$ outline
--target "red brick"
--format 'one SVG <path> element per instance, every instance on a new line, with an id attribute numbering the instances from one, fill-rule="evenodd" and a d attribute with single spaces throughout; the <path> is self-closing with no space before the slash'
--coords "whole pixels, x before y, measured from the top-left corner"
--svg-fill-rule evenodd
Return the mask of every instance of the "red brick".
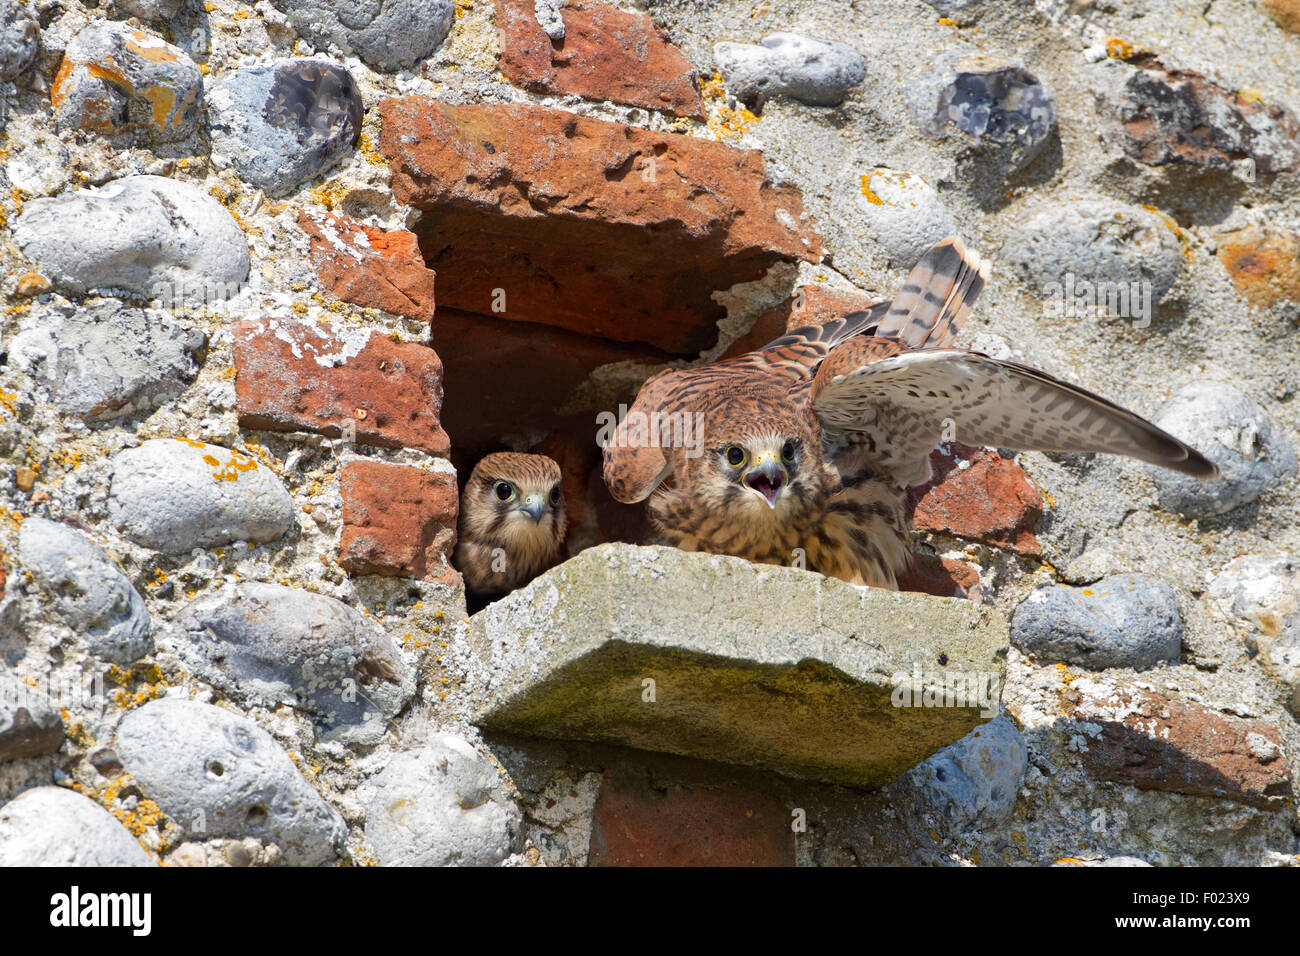
<path id="1" fill-rule="evenodd" d="M 442 399 L 442 366 L 436 353 L 424 344 L 394 342 L 391 337 L 363 329 L 326 328 L 308 323 L 274 319 L 240 320 L 235 329 L 236 392 L 239 421 L 243 427 L 279 431 L 308 430 L 338 438 L 346 421 L 354 422 L 356 442 L 382 447 L 405 447 L 444 457 L 449 451 L 449 440 L 440 423 Z"/>
<path id="2" fill-rule="evenodd" d="M 502 46 L 501 70 L 514 84 L 534 92 L 560 94 L 573 93 L 588 99 L 605 100 L 685 116 L 703 118 L 703 108 L 698 81 L 691 63 L 658 30 L 647 15 L 623 11 L 605 3 L 582 0 L 568 0 L 560 10 L 566 31 L 563 40 L 552 42 L 536 19 L 533 0 L 495 0 L 498 27 Z"/>
<path id="3" fill-rule="evenodd" d="M 427 263 L 439 273 L 439 302 L 457 310 L 558 327 L 611 340 L 644 342 L 675 354 L 693 354 L 714 344 L 725 309 L 712 299 L 713 292 L 759 278 L 777 261 L 821 261 L 824 241 L 809 227 L 799 191 L 767 180 L 762 154 L 695 137 L 645 130 L 530 104 L 448 104 L 422 97 L 399 97 L 381 102 L 381 146 L 390 163 L 396 199 L 425 213 L 416 229 Z"/>
<path id="4" fill-rule="evenodd" d="M 950 443 L 947 450 L 937 449 L 931 454 L 932 481 L 909 490 L 909 500 L 914 507 L 913 520 L 915 529 L 948 534 L 977 541 L 1028 556 L 1039 556 L 1041 552 L 1033 530 L 1043 513 L 1044 500 L 1019 466 L 993 451 Z M 962 460 L 971 463 L 965 469 L 959 467 Z"/>
<path id="5" fill-rule="evenodd" d="M 764 796 L 731 786 L 710 787 L 670 785 L 664 790 L 654 788 L 638 774 L 608 772 L 594 811 L 589 866 L 795 866 L 795 844 L 790 810 Z"/>
<path id="6" fill-rule="evenodd" d="M 458 510 L 458 493 L 455 477 L 448 473 L 429 472 L 420 468 L 377 461 L 352 460 L 343 464 L 340 473 L 340 487 L 343 505 L 343 526 L 340 542 L 340 565 L 350 573 L 398 576 L 448 582 L 458 581 L 458 576 L 447 561 L 455 545 Z"/>
<path id="7" fill-rule="evenodd" d="M 339 300 L 419 320 L 431 321 L 434 311 L 434 272 L 425 265 L 414 234 L 406 231 L 385 231 L 367 225 L 345 215 L 305 210 L 299 213 L 298 225 L 309 235 L 312 261 L 322 290 Z"/>
<path id="8" fill-rule="evenodd" d="M 813 284 L 799 286 L 791 297 L 759 316 L 751 330 L 731 345 L 724 354 L 724 359 L 759 349 L 793 329 L 811 325 L 820 325 L 831 319 L 844 316 L 856 311 L 866 310 L 880 301 L 862 292 L 836 290 Z"/>
<path id="9" fill-rule="evenodd" d="M 1141 789 L 1222 798 L 1266 809 L 1280 809 L 1290 804 L 1292 782 L 1279 728 L 1268 721 L 1224 715 L 1204 706 L 1173 699 L 1152 691 L 1135 688 L 1119 688 L 1105 697 L 1080 694 L 1072 710 L 1073 718 L 1101 726 L 1100 736 L 1085 736 L 1086 748 L 1081 754 L 1081 761 L 1094 778 L 1134 785 Z"/>

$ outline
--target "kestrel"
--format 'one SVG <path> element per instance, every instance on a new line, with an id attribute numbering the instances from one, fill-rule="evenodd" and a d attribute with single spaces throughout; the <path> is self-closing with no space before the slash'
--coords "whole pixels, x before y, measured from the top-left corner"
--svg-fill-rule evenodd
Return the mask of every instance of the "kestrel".
<path id="1" fill-rule="evenodd" d="M 930 478 L 929 453 L 941 439 L 1024 450 L 1114 453 L 1203 478 L 1217 478 L 1218 466 L 1166 432 L 1104 398 L 1030 367 L 951 346 L 987 277 L 987 266 L 954 236 L 933 247 L 914 267 L 897 298 L 822 324 L 796 329 L 754 352 L 691 370 L 666 370 L 648 380 L 604 448 L 604 478 L 614 498 L 629 504 L 649 498 L 651 520 L 665 542 L 681 548 L 738 556 L 762 563 L 799 565 L 853 583 L 893 588 L 909 561 L 906 489 Z"/>
<path id="2" fill-rule="evenodd" d="M 464 577 L 467 595 L 482 604 L 520 587 L 560 561 L 566 528 L 565 506 L 561 490 L 561 473 L 558 464 L 547 456 L 497 452 L 484 457 L 475 466 L 463 488 L 454 563 Z"/>

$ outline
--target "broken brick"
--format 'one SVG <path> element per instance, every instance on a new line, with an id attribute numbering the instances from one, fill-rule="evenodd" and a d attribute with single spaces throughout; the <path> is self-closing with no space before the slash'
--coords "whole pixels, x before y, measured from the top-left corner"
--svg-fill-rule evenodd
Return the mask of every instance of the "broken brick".
<path id="1" fill-rule="evenodd" d="M 344 463 L 340 471 L 343 527 L 340 540 L 340 565 L 350 573 L 400 576 L 451 583 L 457 579 L 457 574 L 447 561 L 455 545 L 458 514 L 458 492 L 454 474 L 428 471 L 417 467 L 378 461 L 355 460 Z"/>
<path id="2" fill-rule="evenodd" d="M 570 0 L 559 8 L 566 35 L 553 42 L 537 20 L 533 0 L 495 0 L 502 49 L 501 70 L 513 84 L 537 93 L 576 94 L 588 99 L 605 100 L 683 116 L 702 118 L 703 108 L 698 81 L 691 63 L 656 28 L 650 17 L 589 0 Z"/>
<path id="3" fill-rule="evenodd" d="M 353 431 L 356 442 L 381 447 L 415 449 L 436 456 L 447 456 L 450 442 L 440 423 L 442 399 L 442 366 L 435 351 L 420 343 L 396 342 L 390 337 L 362 328 L 329 327 L 276 319 L 241 320 L 235 327 L 236 396 L 239 421 L 242 427 L 278 431 L 309 430 L 335 438 Z"/>
<path id="4" fill-rule="evenodd" d="M 434 311 L 434 272 L 425 265 L 414 234 L 403 230 L 385 231 L 340 214 L 305 211 L 299 213 L 298 224 L 310 237 L 311 258 L 322 290 L 339 300 L 426 322 L 431 321 Z"/>

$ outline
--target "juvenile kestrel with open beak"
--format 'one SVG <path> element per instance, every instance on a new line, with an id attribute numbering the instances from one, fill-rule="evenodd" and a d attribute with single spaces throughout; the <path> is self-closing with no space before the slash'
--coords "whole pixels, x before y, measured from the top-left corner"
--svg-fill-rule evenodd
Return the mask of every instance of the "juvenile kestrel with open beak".
<path id="1" fill-rule="evenodd" d="M 650 378 L 604 448 L 604 478 L 614 498 L 627 503 L 649 499 L 650 518 L 667 544 L 774 564 L 804 563 L 807 568 L 854 583 L 893 588 L 909 562 L 906 489 L 930 478 L 929 454 L 940 439 L 1025 450 L 1121 454 L 1205 479 L 1218 477 L 1218 466 L 1153 424 L 1095 394 L 1027 366 L 950 346 L 986 280 L 988 267 L 955 236 L 936 245 L 917 263 L 896 299 L 844 317 L 792 331 L 757 351 L 695 369 L 666 371 Z"/>
<path id="2" fill-rule="evenodd" d="M 475 466 L 463 488 L 454 564 L 464 576 L 467 596 L 480 605 L 516 589 L 559 562 L 567 524 L 559 464 L 547 456 L 497 452 L 484 457 Z"/>

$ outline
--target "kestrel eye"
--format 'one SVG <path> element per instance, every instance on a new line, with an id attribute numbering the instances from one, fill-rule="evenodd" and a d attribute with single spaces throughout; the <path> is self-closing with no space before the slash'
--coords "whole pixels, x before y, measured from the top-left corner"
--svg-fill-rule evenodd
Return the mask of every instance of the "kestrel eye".
<path id="1" fill-rule="evenodd" d="M 501 501 L 509 501 L 514 495 L 514 488 L 509 482 L 503 481 L 497 481 L 494 486 L 494 492 L 497 499 Z"/>
<path id="2" fill-rule="evenodd" d="M 552 507 L 556 506 L 559 504 L 561 496 L 561 491 L 558 485 L 552 488 L 549 495 L 549 502 Z"/>
<path id="3" fill-rule="evenodd" d="M 745 463 L 747 456 L 745 451 L 740 446 L 732 445 L 725 450 L 725 457 L 728 464 L 732 467 L 740 467 Z"/>
<path id="4" fill-rule="evenodd" d="M 795 459 L 796 449 L 795 443 L 791 440 L 787 440 L 783 445 L 781 451 L 782 460 L 788 463 L 793 463 Z"/>

